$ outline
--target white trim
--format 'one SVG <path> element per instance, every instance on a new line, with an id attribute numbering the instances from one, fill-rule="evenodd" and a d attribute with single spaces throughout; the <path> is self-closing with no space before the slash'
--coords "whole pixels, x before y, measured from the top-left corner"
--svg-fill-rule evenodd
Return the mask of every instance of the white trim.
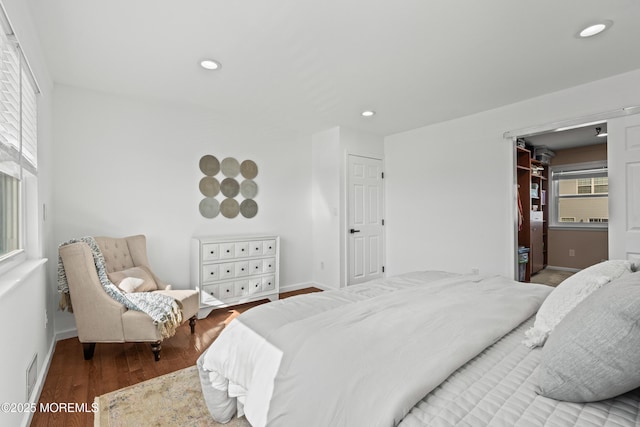
<path id="1" fill-rule="evenodd" d="M 580 269 L 564 267 L 553 266 L 547 265 L 545 268 L 545 270 L 555 270 L 573 272 L 578 272 L 582 270 Z"/>
<path id="2" fill-rule="evenodd" d="M 57 342 L 55 338 L 51 343 L 49 350 L 46 355 L 44 362 L 42 365 L 42 369 L 40 369 L 37 381 L 34 389 L 35 393 L 32 394 L 32 397 L 29 403 L 38 403 L 48 374 L 55 349 Z M 27 416 L 23 418 L 21 426 L 26 427 L 30 425 L 33 417 L 34 411 L 27 411 Z"/>
<path id="3" fill-rule="evenodd" d="M 324 290 L 335 290 L 335 288 L 332 288 L 326 285 L 312 282 L 304 282 L 282 286 L 280 288 L 280 294 L 288 292 L 300 290 L 312 287 L 315 287 Z"/>
<path id="4" fill-rule="evenodd" d="M 11 269 L 3 273 L 0 277 L 0 298 L 9 293 L 23 282 L 34 273 L 36 269 L 47 262 L 47 258 L 40 258 L 42 259 L 27 260 L 17 265 Z"/>
<path id="5" fill-rule="evenodd" d="M 523 137 L 552 132 L 574 127 L 580 127 L 588 123 L 597 122 L 604 122 L 610 119 L 640 113 L 640 106 L 626 106 L 612 111 L 602 112 L 590 115 L 539 125 L 508 131 L 503 134 L 503 138 L 510 140 L 513 138 Z"/>
<path id="6" fill-rule="evenodd" d="M 64 339 L 74 338 L 78 336 L 77 328 L 71 328 L 65 330 L 56 332 L 55 337 L 55 341 L 66 340 Z"/>

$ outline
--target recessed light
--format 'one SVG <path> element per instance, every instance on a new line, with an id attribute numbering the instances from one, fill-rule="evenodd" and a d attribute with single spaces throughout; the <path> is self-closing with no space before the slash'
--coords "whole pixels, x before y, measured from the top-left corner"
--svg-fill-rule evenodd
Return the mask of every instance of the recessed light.
<path id="1" fill-rule="evenodd" d="M 209 59 L 205 59 L 200 62 L 201 67 L 208 70 L 216 70 L 220 68 L 221 68 L 221 64 L 218 62 L 214 60 Z"/>
<path id="2" fill-rule="evenodd" d="M 360 114 L 364 117 L 371 117 L 375 115 L 376 114 L 375 111 L 369 110 L 365 110 L 367 111 L 364 111 Z"/>
<path id="3" fill-rule="evenodd" d="M 613 22 L 609 20 L 604 20 L 606 21 L 601 21 L 590 25 L 585 28 L 578 33 L 579 37 L 583 38 L 587 38 L 598 34 L 602 32 L 613 24 Z"/>

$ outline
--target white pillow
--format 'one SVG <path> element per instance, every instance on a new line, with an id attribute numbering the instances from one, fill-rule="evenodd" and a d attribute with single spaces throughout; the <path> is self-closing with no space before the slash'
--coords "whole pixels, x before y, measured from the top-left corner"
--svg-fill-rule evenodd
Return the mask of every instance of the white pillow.
<path id="1" fill-rule="evenodd" d="M 543 345 L 548 337 L 555 327 L 569 312 L 594 291 L 613 280 L 624 275 L 632 273 L 632 262 L 623 260 L 608 260 L 582 270 L 566 279 L 551 292 L 539 309 L 533 327 L 525 332 L 526 339 L 522 343 L 531 348 Z"/>
<path id="2" fill-rule="evenodd" d="M 144 279 L 133 277 L 127 277 L 122 279 L 118 285 L 121 290 L 127 293 L 135 292 L 137 288 L 141 286 L 144 283 Z"/>

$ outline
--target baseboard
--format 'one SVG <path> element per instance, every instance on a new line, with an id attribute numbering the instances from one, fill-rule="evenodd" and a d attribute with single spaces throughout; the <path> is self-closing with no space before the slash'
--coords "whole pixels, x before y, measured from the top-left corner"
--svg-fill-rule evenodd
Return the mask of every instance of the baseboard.
<path id="1" fill-rule="evenodd" d="M 545 269 L 552 270 L 556 270 L 572 272 L 578 272 L 582 269 L 571 268 L 565 267 L 560 267 L 547 265 L 545 268 Z"/>
<path id="2" fill-rule="evenodd" d="M 56 341 L 77 337 L 78 335 L 77 330 L 76 328 L 72 328 L 62 331 L 56 332 L 54 337 L 55 341 Z"/>
<path id="3" fill-rule="evenodd" d="M 313 287 L 321 289 L 325 291 L 328 290 L 334 290 L 336 289 L 323 284 L 312 282 L 303 282 L 305 283 L 289 284 L 291 285 L 280 286 L 280 293 L 295 291 L 307 288 Z"/>

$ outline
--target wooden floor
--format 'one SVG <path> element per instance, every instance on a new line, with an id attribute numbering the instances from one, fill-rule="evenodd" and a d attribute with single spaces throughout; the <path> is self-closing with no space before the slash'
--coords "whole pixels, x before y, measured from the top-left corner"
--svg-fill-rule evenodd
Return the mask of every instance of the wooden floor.
<path id="1" fill-rule="evenodd" d="M 93 414 L 90 409 L 95 397 L 128 386 L 165 374 L 194 365 L 202 352 L 212 343 L 222 330 L 234 317 L 250 308 L 269 301 L 260 301 L 212 311 L 206 318 L 198 320 L 195 334 L 191 335 L 188 322 L 182 325 L 174 336 L 163 341 L 160 361 L 155 362 L 149 343 L 97 344 L 93 359 L 89 361 L 84 361 L 82 346 L 76 337 L 57 342 L 54 353 L 38 404 L 59 403 L 86 404 L 88 412 L 69 412 L 63 411 L 43 413 L 35 412 L 30 426 L 73 426 L 84 427 L 93 425 Z M 316 288 L 309 288 L 281 294 L 280 299 L 299 294 L 320 291 Z"/>

